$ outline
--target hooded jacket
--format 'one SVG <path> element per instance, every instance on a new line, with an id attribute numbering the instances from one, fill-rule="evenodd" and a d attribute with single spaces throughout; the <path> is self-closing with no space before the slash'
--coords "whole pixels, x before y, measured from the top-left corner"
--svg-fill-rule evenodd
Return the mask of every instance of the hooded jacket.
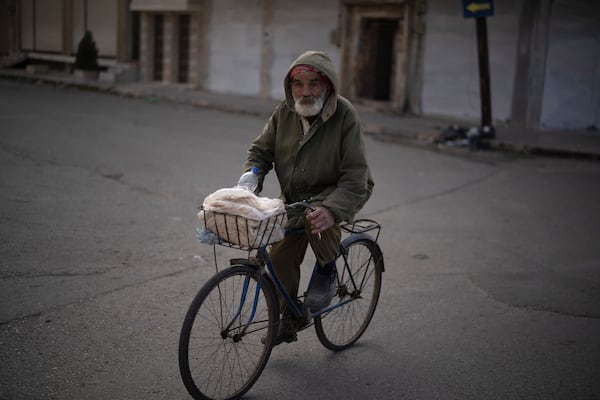
<path id="1" fill-rule="evenodd" d="M 278 105 L 268 120 L 260 135 L 255 139 L 249 148 L 244 170 L 249 170 L 253 165 L 260 169 L 261 182 L 269 171 L 274 168 L 281 187 L 281 199 L 287 203 L 305 200 L 316 206 L 325 206 L 332 212 L 337 222 L 345 221 L 350 222 L 370 197 L 374 185 L 366 158 L 361 124 L 357 113 L 349 101 L 338 94 L 338 79 L 332 62 L 324 52 L 308 51 L 298 57 L 291 65 L 284 79 L 285 100 Z M 290 72 L 296 65 L 310 65 L 325 74 L 331 83 L 331 91 L 320 113 L 305 134 L 303 129 L 300 115 L 295 112 L 290 79 Z"/>

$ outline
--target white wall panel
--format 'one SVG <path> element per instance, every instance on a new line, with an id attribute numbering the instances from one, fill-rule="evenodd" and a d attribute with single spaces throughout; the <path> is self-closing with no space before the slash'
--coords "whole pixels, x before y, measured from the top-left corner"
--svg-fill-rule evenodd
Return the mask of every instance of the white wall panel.
<path id="1" fill-rule="evenodd" d="M 262 45 L 262 2 L 258 0 L 220 0 L 212 3 L 212 16 L 210 36 L 210 61 L 208 89 L 220 93 L 236 93 L 246 95 L 258 95 L 260 90 L 260 76 Z"/>
<path id="2" fill-rule="evenodd" d="M 578 1 L 560 1 L 554 4 L 551 14 L 549 41 L 542 111 L 542 127 L 551 128 L 586 128 L 593 125 L 600 127 L 600 4 L 595 0 L 580 0 Z"/>
<path id="3" fill-rule="evenodd" d="M 34 0 L 20 0 L 20 34 L 21 48 L 27 50 L 34 50 Z"/>
<path id="4" fill-rule="evenodd" d="M 62 52 L 62 0 L 45 0 L 41 1 L 37 0 L 35 4 L 35 22 L 36 26 L 35 33 L 35 49 L 39 51 Z"/>
<path id="5" fill-rule="evenodd" d="M 479 121 L 481 114 L 477 38 L 474 19 L 464 19 L 460 2 L 448 2 L 444 0 L 429 0 L 428 5 L 428 13 L 426 21 L 425 53 L 424 60 L 422 107 L 424 114 L 438 115 L 469 119 Z M 495 1 L 495 15 L 487 18 L 488 39 L 492 108 L 492 116 L 494 120 L 505 120 L 510 118 L 513 85 L 515 69 L 516 46 L 518 35 L 518 26 L 521 0 Z"/>
<path id="6" fill-rule="evenodd" d="M 74 55 L 77 51 L 77 48 L 79 43 L 83 37 L 85 33 L 85 0 L 73 0 L 72 7 L 72 19 L 73 23 L 72 32 L 72 45 L 71 50 Z"/>
<path id="7" fill-rule="evenodd" d="M 87 0 L 87 29 L 91 31 L 98 48 L 100 56 L 106 56 L 115 57 L 117 41 L 116 37 L 117 33 L 117 0 L 109 0 L 97 1 Z"/>

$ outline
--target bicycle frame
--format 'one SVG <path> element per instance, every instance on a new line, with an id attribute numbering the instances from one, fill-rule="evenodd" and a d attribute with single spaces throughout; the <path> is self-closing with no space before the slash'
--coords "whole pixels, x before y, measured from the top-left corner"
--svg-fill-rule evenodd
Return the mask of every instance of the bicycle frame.
<path id="1" fill-rule="evenodd" d="M 294 314 L 299 317 L 304 316 L 305 309 L 303 305 L 302 308 L 298 307 L 295 299 L 292 299 L 274 269 L 274 267 L 268 255 L 268 253 L 265 247 L 262 247 L 258 249 L 259 256 L 264 260 L 270 278 L 279 292 L 283 297 L 287 307 L 291 308 Z M 311 311 L 310 318 L 312 318 L 324 314 L 342 306 L 353 300 L 353 298 L 342 302 L 331 305 L 317 312 L 313 313 Z M 347 261 L 344 255 L 344 268 L 347 269 Z M 313 274 L 316 272 L 316 265 L 313 269 Z M 312 275 L 310 280 L 312 283 Z M 354 286 L 356 287 L 355 283 L 353 282 Z"/>
<path id="2" fill-rule="evenodd" d="M 258 257 L 261 262 L 260 269 L 261 273 L 258 279 L 253 297 L 251 313 L 246 322 L 236 334 L 232 335 L 232 339 L 239 340 L 246 333 L 248 328 L 254 321 L 261 289 L 266 274 L 267 277 L 282 297 L 286 305 L 296 317 L 301 318 L 306 317 L 307 322 L 316 317 L 326 314 L 355 300 L 358 296 L 350 296 L 344 301 L 330 305 L 323 309 L 307 315 L 307 310 L 303 304 L 300 308 L 295 299 L 292 298 L 285 288 L 281 280 L 277 274 L 271 261 L 266 246 L 262 246 L 256 249 Z M 357 286 L 357 277 L 353 275 L 348 265 L 347 255 L 344 250 L 344 244 L 365 237 L 377 243 L 379 235 L 380 226 L 376 221 L 364 219 L 359 221 L 374 225 L 367 225 L 367 228 L 352 224 L 341 228 L 351 234 L 340 245 L 338 258 L 340 255 L 344 262 L 343 270 L 347 272 L 353 289 L 350 293 L 356 293 L 364 281 L 367 277 L 366 273 L 358 280 L 362 281 Z M 249 276 L 244 283 L 238 308 L 228 325 L 222 330 L 222 335 L 227 335 L 230 330 L 239 319 L 247 300 L 250 281 Z M 309 283 L 309 289 L 311 285 L 318 267 L 316 264 L 313 269 Z M 374 238 L 364 233 L 377 228 L 377 234 Z M 308 208 L 307 203 L 296 203 Z M 378 263 L 379 259 L 374 261 Z"/>
<path id="3" fill-rule="evenodd" d="M 252 309 L 251 314 L 248 319 L 247 323 L 243 325 L 243 328 L 236 334 L 232 336 L 233 341 L 238 341 L 246 332 L 248 328 L 253 321 L 256 312 L 259 295 L 262 284 L 262 277 L 257 281 L 257 285 L 255 291 Z M 247 297 L 250 278 L 246 277 L 243 287 L 240 303 L 236 312 L 232 318 L 230 323 L 223 329 L 222 334 L 223 336 L 227 332 L 229 332 L 233 325 L 240 316 Z"/>
<path id="4" fill-rule="evenodd" d="M 374 314 L 381 289 L 381 274 L 384 269 L 382 252 L 373 233 L 365 234 L 376 229 L 378 238 L 381 225 L 376 221 L 361 219 L 339 227 L 350 235 L 341 240 L 336 258 L 337 286 L 334 304 L 313 313 L 309 306 L 300 302 L 296 294 L 287 291 L 267 251 L 269 244 L 279 242 L 285 220 L 284 214 L 278 214 L 263 220 L 254 220 L 229 214 L 203 210 L 204 228 L 197 236 L 202 242 L 213 245 L 216 273 L 199 290 L 187 311 L 181 331 L 178 352 L 181 377 L 189 393 L 196 399 L 219 398 L 232 400 L 241 397 L 252 387 L 266 366 L 273 347 L 284 342 L 289 343 L 297 339 L 296 333 L 313 325 L 318 339 L 325 348 L 334 351 L 343 350 L 353 345 L 365 331 Z M 230 258 L 228 268 L 219 270 L 216 245 L 247 251 L 246 258 Z M 316 261 L 308 284 L 308 294 L 314 287 L 319 267 Z M 287 307 L 280 311 L 282 303 Z M 304 208 L 312 207 L 303 203 Z"/>

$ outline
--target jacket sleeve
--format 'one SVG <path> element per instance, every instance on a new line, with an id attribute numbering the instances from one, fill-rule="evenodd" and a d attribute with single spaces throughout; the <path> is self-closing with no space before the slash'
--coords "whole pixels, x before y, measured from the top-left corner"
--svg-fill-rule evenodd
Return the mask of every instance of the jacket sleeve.
<path id="1" fill-rule="evenodd" d="M 357 114 L 350 108 L 344 119 L 341 146 L 341 159 L 339 179 L 334 190 L 327 194 L 322 204 L 331 210 L 338 222 L 344 221 L 351 222 L 356 214 L 364 205 L 371 195 L 374 184 L 367 161 L 361 125 Z"/>
<path id="2" fill-rule="evenodd" d="M 253 166 L 257 166 L 259 169 L 259 191 L 262 190 L 262 185 L 265 177 L 273 167 L 275 142 L 275 135 L 277 124 L 277 110 L 275 110 L 268 120 L 259 136 L 252 142 L 247 152 L 247 158 L 243 166 L 243 172 L 250 170 Z"/>

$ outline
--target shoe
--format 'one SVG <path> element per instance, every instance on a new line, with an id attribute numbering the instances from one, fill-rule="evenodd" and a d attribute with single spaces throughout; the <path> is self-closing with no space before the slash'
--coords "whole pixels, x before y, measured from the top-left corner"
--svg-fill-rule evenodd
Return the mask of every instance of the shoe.
<path id="1" fill-rule="evenodd" d="M 337 292 L 337 272 L 335 266 L 330 274 L 324 274 L 319 271 L 318 270 L 306 296 L 305 305 L 309 308 L 312 313 L 317 312 L 329 306 L 333 298 Z"/>
<path id="2" fill-rule="evenodd" d="M 298 340 L 297 335 L 295 332 L 290 332 L 286 331 L 282 332 L 281 328 L 273 344 L 273 347 L 283 343 L 291 343 Z"/>
<path id="3" fill-rule="evenodd" d="M 289 343 L 297 341 L 297 336 L 296 331 L 298 330 L 294 328 L 293 316 L 292 316 L 290 311 L 286 309 L 280 319 L 277 335 L 273 344 L 273 347 L 283 343 Z M 260 338 L 263 345 L 266 343 L 266 335 Z"/>

